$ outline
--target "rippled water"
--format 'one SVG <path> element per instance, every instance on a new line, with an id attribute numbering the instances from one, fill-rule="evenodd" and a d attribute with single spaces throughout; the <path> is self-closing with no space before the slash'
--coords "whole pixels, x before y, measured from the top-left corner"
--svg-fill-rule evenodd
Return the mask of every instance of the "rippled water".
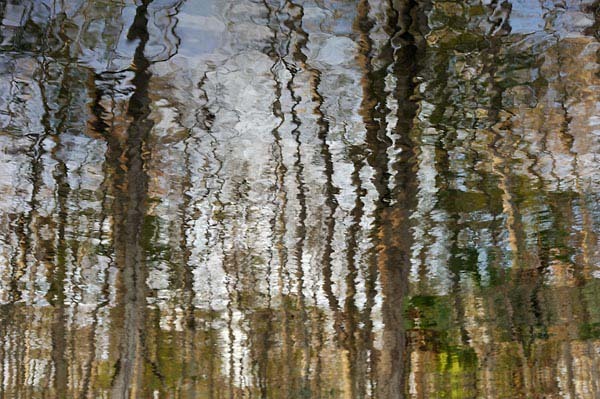
<path id="1" fill-rule="evenodd" d="M 0 398 L 600 398 L 600 3 L 583 0 L 305 0 L 0 0 Z"/>

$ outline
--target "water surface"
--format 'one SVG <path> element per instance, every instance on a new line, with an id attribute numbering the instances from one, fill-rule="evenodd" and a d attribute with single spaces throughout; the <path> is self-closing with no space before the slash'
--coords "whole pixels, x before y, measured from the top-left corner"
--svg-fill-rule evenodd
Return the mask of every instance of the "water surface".
<path id="1" fill-rule="evenodd" d="M 600 4 L 586 0 L 305 0 L 0 0 L 0 398 L 384 398 L 600 398 Z"/>

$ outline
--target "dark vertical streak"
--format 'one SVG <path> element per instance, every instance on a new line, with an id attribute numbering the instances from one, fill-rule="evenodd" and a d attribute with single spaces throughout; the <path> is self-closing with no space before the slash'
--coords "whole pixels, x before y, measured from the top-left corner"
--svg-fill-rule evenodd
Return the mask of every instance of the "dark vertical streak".
<path id="1" fill-rule="evenodd" d="M 357 59 L 360 67 L 363 71 L 361 82 L 363 90 L 360 111 L 366 130 L 366 158 L 368 165 L 375 171 L 372 181 L 378 194 L 375 204 L 374 220 L 370 234 L 370 239 L 373 244 L 373 248 L 368 258 L 368 274 L 365 283 L 367 294 L 366 310 L 363 318 L 366 322 L 365 327 L 365 338 L 371 342 L 370 346 L 371 356 L 371 390 L 375 397 L 385 398 L 386 392 L 382 392 L 382 387 L 391 382 L 380 376 L 379 354 L 375 351 L 372 342 L 373 323 L 371 317 L 370 312 L 374 305 L 377 292 L 376 286 L 380 271 L 378 267 L 379 230 L 383 223 L 382 218 L 382 210 L 389 201 L 389 192 L 388 188 L 389 174 L 386 170 L 388 163 L 387 149 L 392 144 L 385 136 L 385 116 L 387 109 L 385 102 L 386 95 L 382 78 L 393 61 L 389 42 L 379 51 L 384 63 L 378 71 L 374 71 L 374 53 L 373 42 L 370 37 L 370 32 L 375 25 L 369 16 L 370 8 L 369 0 L 362 0 L 357 5 L 357 16 L 354 25 L 359 35 L 359 52 Z M 386 32 L 391 29 L 390 25 L 395 15 L 388 15 L 389 20 Z"/>
<path id="2" fill-rule="evenodd" d="M 145 0 L 137 7 L 135 17 L 128 33 L 128 40 L 138 40 L 133 60 L 134 72 L 133 84 L 134 91 L 130 99 L 127 114 L 132 120 L 127 132 L 127 137 L 122 147 L 112 149 L 115 154 L 122 154 L 115 170 L 115 195 L 114 214 L 115 222 L 114 231 L 117 263 L 122 275 L 124 310 L 124 329 L 120 345 L 120 356 L 112 387 L 112 397 L 125 399 L 139 396 L 144 388 L 141 384 L 142 368 L 142 359 L 145 342 L 146 282 L 147 273 L 142 244 L 142 230 L 146 213 L 148 176 L 144 170 L 144 147 L 153 125 L 152 121 L 148 118 L 150 113 L 150 102 L 148 90 L 151 76 L 149 69 L 150 63 L 144 54 L 146 45 L 149 40 L 147 10 L 150 0 Z"/>
<path id="3" fill-rule="evenodd" d="M 296 144 L 294 168 L 296 172 L 295 179 L 298 190 L 297 199 L 300 207 L 297 217 L 298 222 L 295 229 L 296 241 L 294 252 L 296 271 L 296 282 L 297 308 L 291 304 L 291 298 L 287 299 L 285 307 L 291 307 L 294 313 L 298 313 L 300 319 L 294 323 L 296 331 L 296 342 L 300 345 L 304 363 L 304 367 L 300 374 L 303 378 L 299 387 L 295 376 L 292 376 L 291 369 L 288 375 L 288 381 L 292 382 L 289 388 L 292 395 L 302 395 L 310 390 L 308 382 L 310 359 L 309 338 L 307 326 L 307 315 L 304 294 L 304 274 L 302 262 L 304 255 L 304 249 L 306 233 L 306 221 L 307 215 L 306 194 L 307 190 L 304 178 L 304 164 L 302 158 L 302 149 L 301 130 L 302 122 L 297 110 L 302 101 L 301 97 L 296 91 L 295 86 L 297 78 L 301 71 L 292 63 L 282 58 L 282 62 L 291 75 L 287 87 L 293 102 L 291 109 L 291 120 L 294 126 L 291 132 Z M 293 61 L 301 63 L 307 59 L 302 51 L 306 38 L 306 33 L 302 30 L 303 7 L 288 1 L 286 5 L 289 18 L 283 23 L 290 31 L 290 40 L 287 44 L 288 48 L 293 44 L 293 49 L 291 53 Z M 294 362 L 292 358 L 294 345 L 291 327 L 288 321 L 283 325 L 290 329 L 284 334 L 287 341 L 287 367 L 291 366 Z M 286 320 L 289 315 L 285 315 Z"/>
<path id="4" fill-rule="evenodd" d="M 283 65 L 282 58 L 277 50 L 279 37 L 276 14 L 277 10 L 273 10 L 266 0 L 262 2 L 267 10 L 267 19 L 269 27 L 273 33 L 268 54 L 274 62 L 270 70 L 274 83 L 275 99 L 272 105 L 273 115 L 280 121 L 271 132 L 274 139 L 273 148 L 273 156 L 275 160 L 274 180 L 273 184 L 274 190 L 272 204 L 275 210 L 270 223 L 272 238 L 279 254 L 279 259 L 280 274 L 288 255 L 281 252 L 285 250 L 284 242 L 285 228 L 286 194 L 284 184 L 285 176 L 287 169 L 283 162 L 283 156 L 280 129 L 285 120 L 282 110 L 281 102 L 282 92 L 282 83 L 277 74 L 277 66 Z M 271 332 L 273 325 L 271 284 L 268 284 L 267 330 L 261 344 L 262 352 L 258 361 L 258 381 L 261 399 L 268 399 L 270 392 L 269 355 L 272 343 Z M 271 276 L 275 250 L 271 250 L 267 271 L 268 279 Z"/>
<path id="5" fill-rule="evenodd" d="M 326 216 L 326 232 L 322 259 L 323 281 L 323 289 L 334 317 L 334 326 L 340 338 L 343 334 L 343 314 L 332 288 L 332 271 L 333 239 L 335 228 L 335 215 L 337 208 L 337 201 L 335 197 L 338 191 L 333 182 L 333 176 L 334 170 L 332 156 L 328 142 L 329 124 L 322 109 L 324 103 L 324 99 L 320 92 L 319 88 L 321 81 L 321 72 L 307 63 L 308 58 L 302 50 L 307 48 L 309 37 L 308 32 L 302 27 L 302 20 L 304 16 L 304 7 L 290 2 L 291 9 L 297 9 L 297 24 L 289 27 L 299 36 L 294 53 L 294 60 L 298 62 L 302 68 L 308 72 L 310 80 L 312 99 L 316 104 L 313 112 L 317 117 L 318 132 L 317 136 L 320 143 L 320 152 L 324 161 L 325 187 L 325 204 L 329 210 Z M 306 348 L 305 360 L 304 383 L 304 390 L 308 392 L 309 355 Z M 302 219 L 306 217 L 305 205 L 301 205 Z M 300 233 L 306 234 L 306 228 Z M 308 345 L 307 337 L 304 344 Z M 302 312 L 306 313 L 303 305 Z M 306 320 L 305 313 L 302 319 Z"/>
<path id="6" fill-rule="evenodd" d="M 118 162 L 111 150 L 118 145 L 114 137 L 109 133 L 115 129 L 115 113 L 110 109 L 110 123 L 105 122 L 105 114 L 109 112 L 102 106 L 101 101 L 105 95 L 110 96 L 112 109 L 116 106 L 114 87 L 110 88 L 107 93 L 99 86 L 100 76 L 96 76 L 97 81 L 94 87 L 93 101 L 90 107 L 94 119 L 90 124 L 93 132 L 98 134 L 107 141 L 107 148 L 104 161 L 102 166 L 103 178 L 100 188 L 102 195 L 99 222 L 100 229 L 97 237 L 101 244 L 105 236 L 109 237 L 109 232 L 104 232 L 104 226 L 109 217 L 107 210 L 111 208 L 111 198 L 114 191 L 110 184 L 115 171 L 110 168 L 111 164 L 115 166 Z M 112 239 L 109 248 L 102 248 L 102 252 L 106 254 L 109 259 L 109 263 L 103 273 L 101 291 L 101 296 L 92 313 L 92 322 L 89 335 L 89 351 L 88 358 L 84 366 L 82 386 L 80 398 L 84 399 L 89 397 L 96 354 L 96 338 L 100 312 L 109 302 L 109 269 L 115 265 L 114 255 L 115 247 Z"/>
<path id="7" fill-rule="evenodd" d="M 360 316 L 355 302 L 357 289 L 356 284 L 359 277 L 357 263 L 357 258 L 359 251 L 359 244 L 358 237 L 360 233 L 360 223 L 363 216 L 363 204 L 364 190 L 361 183 L 360 172 L 363 160 L 351 151 L 353 162 L 352 183 L 355 188 L 355 199 L 354 206 L 351 212 L 352 222 L 348 228 L 346 261 L 348 266 L 348 272 L 346 276 L 347 296 L 344 304 L 345 324 L 343 345 L 347 352 L 349 372 L 349 381 L 352 389 L 349 393 L 352 398 L 366 398 L 367 380 L 367 349 L 370 344 L 370 330 L 366 335 L 362 335 L 367 327 L 366 319 L 360 320 Z M 359 328 L 359 321 L 363 321 L 363 328 Z"/>
<path id="8" fill-rule="evenodd" d="M 181 215 L 180 239 L 181 241 L 180 246 L 183 256 L 182 260 L 184 269 L 183 289 L 184 295 L 183 302 L 185 303 L 184 358 L 183 378 L 185 382 L 189 384 L 188 396 L 191 396 L 196 386 L 187 379 L 190 379 L 195 382 L 197 371 L 194 356 L 196 346 L 195 333 L 197 326 L 195 311 L 195 297 L 193 267 L 191 263 L 191 250 L 188 240 L 188 233 L 192 232 L 191 223 L 191 217 L 189 213 L 192 209 L 192 203 L 193 199 L 189 192 L 192 187 L 192 167 L 190 161 L 190 145 L 192 129 L 187 129 L 188 133 L 184 145 L 184 153 L 185 175 L 182 187 L 182 191 L 183 201 L 180 209 Z"/>
<path id="9" fill-rule="evenodd" d="M 207 76 L 205 73 L 203 77 L 199 82 L 198 87 L 202 93 L 201 98 L 204 102 L 196 117 L 196 124 L 202 127 L 211 141 L 211 153 L 214 160 L 217 165 L 215 172 L 208 178 L 213 178 L 219 182 L 219 187 L 215 191 L 216 203 L 221 206 L 220 194 L 223 190 L 224 180 L 219 175 L 223 167 L 223 160 L 217 156 L 217 141 L 211 131 L 215 116 L 210 110 L 208 105 L 209 101 L 208 94 L 204 86 L 207 80 Z M 208 329 L 208 336 L 207 341 L 209 348 L 208 371 L 208 395 L 210 399 L 220 396 L 221 390 L 217 380 L 218 376 L 218 343 L 214 331 L 214 324 L 216 317 L 216 312 L 213 308 L 212 297 L 212 291 L 209 287 L 208 309 L 209 313 L 209 319 L 207 323 Z M 215 229 L 219 238 L 219 243 L 222 245 L 221 230 Z M 207 243 L 210 239 L 210 229 L 206 229 L 206 237 Z M 209 190 L 200 200 L 204 200 L 209 194 Z M 222 209 L 218 209 L 213 212 L 222 212 Z M 218 226 L 223 226 L 220 222 Z"/>
<path id="10" fill-rule="evenodd" d="M 50 271 L 50 287 L 47 294 L 48 301 L 55 309 L 53 316 L 51 329 L 52 341 L 52 358 L 54 366 L 54 388 L 57 399 L 66 399 L 68 390 L 68 375 L 66 355 L 67 346 L 66 339 L 65 298 L 64 286 L 66 279 L 67 247 L 65 232 L 67 222 L 68 212 L 66 204 L 70 189 L 66 179 L 67 170 L 65 164 L 60 161 L 55 172 L 58 209 L 58 227 L 57 238 L 58 242 L 56 250 L 55 264 L 54 268 Z"/>
<path id="11" fill-rule="evenodd" d="M 70 104 L 70 68 L 65 67 L 63 71 L 63 79 L 58 95 L 58 101 L 65 100 L 64 104 L 58 110 L 56 118 L 59 122 L 57 128 L 53 128 L 51 122 L 52 114 L 44 83 L 40 80 L 40 89 L 44 111 L 42 122 L 45 133 L 49 135 L 55 133 L 56 145 L 52 152 L 52 157 L 56 160 L 57 164 L 54 174 L 56 185 L 55 195 L 57 204 L 58 218 L 58 223 L 56 235 L 56 248 L 48 248 L 45 261 L 49 262 L 47 273 L 49 277 L 50 286 L 46 295 L 47 302 L 54 308 L 51 326 L 51 335 L 52 345 L 51 356 L 54 369 L 54 376 L 53 383 L 54 393 L 58 399 L 67 398 L 68 390 L 68 366 L 66 356 L 67 347 L 66 336 L 65 301 L 66 297 L 64 287 L 66 280 L 67 254 L 67 244 L 66 229 L 68 221 L 68 215 L 67 202 L 70 190 L 67 180 L 67 169 L 65 163 L 55 155 L 60 147 L 60 139 L 58 135 L 62 130 L 62 124 L 66 123 L 66 117 L 65 112 Z"/>
<path id="12" fill-rule="evenodd" d="M 425 46 L 423 36 L 426 32 L 424 13 L 426 4 L 409 0 L 394 2 L 389 18 L 390 40 L 381 53 L 393 52 L 392 72 L 398 81 L 393 93 L 398 103 L 398 122 L 394 129 L 396 139 L 394 145 L 400 154 L 392 163 L 392 168 L 396 171 L 393 188 L 389 188 L 387 148 L 392 145 L 385 137 L 385 115 L 388 111 L 385 105 L 385 93 L 382 87 L 377 87 L 374 83 L 383 84 L 382 78 L 375 78 L 369 58 L 372 50 L 368 34 L 370 27 L 368 16 L 368 5 L 364 2 L 359 3 L 359 16 L 357 23 L 364 47 L 362 54 L 365 71 L 363 109 L 362 113 L 367 129 L 367 141 L 370 153 L 367 159 L 375 171 L 374 183 L 379 193 L 375 218 L 376 222 L 377 261 L 383 295 L 382 314 L 384 326 L 382 351 L 378 364 L 377 395 L 382 398 L 404 398 L 406 390 L 406 366 L 408 362 L 403 312 L 403 301 L 408 289 L 408 274 L 410 267 L 410 252 L 412 241 L 409 217 L 414 205 L 417 189 L 417 179 L 416 146 L 411 136 L 413 121 L 418 107 L 413 96 L 416 86 L 415 80 L 420 68 L 419 61 Z M 385 73 L 388 67 L 380 70 Z"/>
<path id="13" fill-rule="evenodd" d="M 228 376 L 228 395 L 229 399 L 234 399 L 235 395 L 235 354 L 234 350 L 235 342 L 235 337 L 233 325 L 233 317 L 235 294 L 237 286 L 237 282 L 231 283 L 232 277 L 228 265 L 232 260 L 229 256 L 225 255 L 224 258 L 224 269 L 227 276 L 225 285 L 228 296 L 227 309 L 227 329 L 229 345 L 228 352 L 229 361 L 228 364 L 229 369 Z"/>
<path id="14" fill-rule="evenodd" d="M 309 355 L 308 352 L 309 348 L 307 338 L 306 323 L 307 316 L 305 309 L 305 300 L 303 292 L 304 288 L 304 274 L 302 261 L 304 256 L 304 249 L 306 233 L 307 206 L 306 203 L 306 186 L 303 175 L 304 173 L 304 165 L 302 159 L 302 144 L 300 130 L 302 124 L 300 119 L 296 110 L 301 101 L 301 97 L 296 94 L 293 87 L 296 73 L 292 73 L 292 78 L 287 85 L 292 97 L 295 102 L 291 109 L 292 121 L 295 125 L 291 133 L 294 137 L 296 145 L 294 168 L 296 172 L 295 177 L 296 183 L 298 190 L 297 198 L 299 203 L 299 211 L 297 217 L 297 223 L 295 232 L 297 239 L 294 251 L 297 284 L 296 290 L 298 310 L 301 318 L 297 334 L 297 341 L 302 344 L 302 349 L 307 366 L 308 364 Z M 305 369 L 303 375 L 304 376 L 303 389 L 306 387 L 307 369 Z"/>

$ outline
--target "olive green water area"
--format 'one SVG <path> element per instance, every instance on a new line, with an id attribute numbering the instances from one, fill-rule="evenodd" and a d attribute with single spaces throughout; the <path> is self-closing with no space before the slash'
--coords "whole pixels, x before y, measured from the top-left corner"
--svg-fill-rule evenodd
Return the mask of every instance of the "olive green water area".
<path id="1" fill-rule="evenodd" d="M 0 0 L 0 399 L 43 398 L 353 399 L 357 398 L 600 399 L 600 2 L 583 0 Z"/>

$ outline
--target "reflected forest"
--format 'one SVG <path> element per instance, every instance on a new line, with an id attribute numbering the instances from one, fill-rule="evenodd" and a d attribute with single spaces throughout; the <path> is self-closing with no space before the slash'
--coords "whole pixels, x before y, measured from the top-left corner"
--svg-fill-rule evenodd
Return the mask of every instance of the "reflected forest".
<path id="1" fill-rule="evenodd" d="M 0 399 L 159 399 L 376 399 L 600 399 L 600 1 L 591 0 L 0 0 Z"/>

